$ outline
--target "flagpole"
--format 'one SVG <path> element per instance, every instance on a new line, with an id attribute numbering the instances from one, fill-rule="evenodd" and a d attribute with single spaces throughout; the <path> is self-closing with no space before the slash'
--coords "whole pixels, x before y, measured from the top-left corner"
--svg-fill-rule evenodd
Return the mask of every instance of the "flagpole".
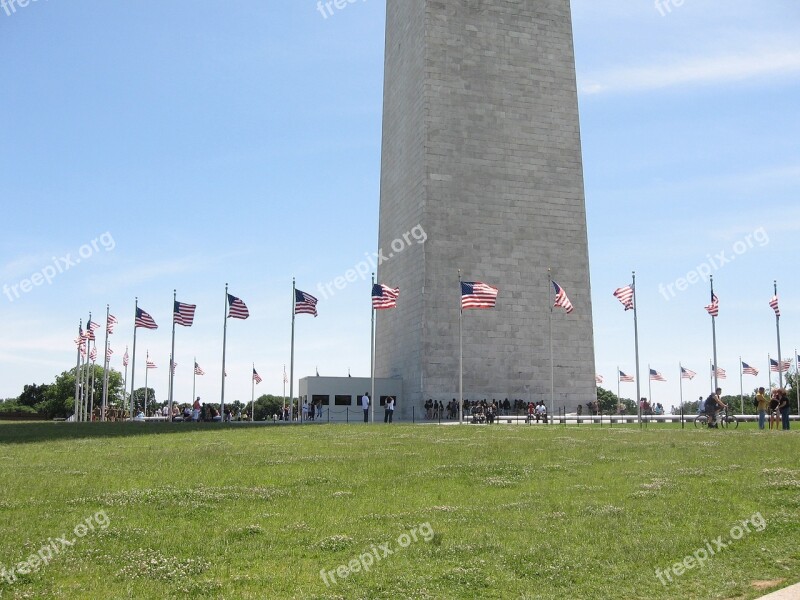
<path id="1" fill-rule="evenodd" d="M 640 374 L 639 346 L 638 329 L 638 302 L 636 298 L 635 271 L 633 271 L 632 274 L 633 301 L 634 301 L 634 321 L 635 343 L 636 380 L 636 404 L 638 407 L 638 416 L 640 427 L 642 423 L 641 407 L 640 398 L 641 400 L 640 381 L 641 381 Z"/>
<path id="2" fill-rule="evenodd" d="M 84 362 L 81 404 L 81 420 L 85 422 L 87 418 L 88 400 L 89 365 L 90 361 L 91 340 L 89 334 L 93 335 L 90 330 L 91 318 L 91 313 L 90 311 L 87 326 L 88 330 L 86 344 L 86 356 Z"/>
<path id="3" fill-rule="evenodd" d="M 147 414 L 148 391 L 149 363 L 149 349 L 146 353 L 146 369 L 145 374 L 146 372 L 145 383 L 145 393 L 144 400 L 143 413 L 146 418 Z"/>
<path id="4" fill-rule="evenodd" d="M 618 391 L 618 395 L 617 393 L 618 401 L 618 405 L 621 401 L 621 398 L 620 393 L 621 395 L 620 382 L 620 369 L 618 365 L 617 367 L 617 371 L 618 387 L 617 385 Z M 616 413 L 618 410 L 618 406 L 615 410 Z"/>
<path id="5" fill-rule="evenodd" d="M 371 422 L 374 423 L 375 391 L 375 338 L 376 316 L 376 311 L 371 301 L 371 350 L 370 354 L 371 362 L 371 366 L 370 370 L 371 374 L 371 401 L 370 405 L 371 409 Z M 375 282 L 375 274 L 373 271 L 372 276 L 372 286 L 370 293 L 372 296 L 372 288 L 374 288 Z"/>
<path id="6" fill-rule="evenodd" d="M 712 330 L 713 352 L 713 364 L 712 368 L 713 374 L 713 390 L 715 394 L 718 388 L 718 359 L 717 354 L 716 331 L 715 324 L 716 318 L 712 313 Z M 709 276 L 711 291 L 711 302 L 714 303 L 713 275 Z"/>
<path id="7" fill-rule="evenodd" d="M 770 392 L 772 388 L 771 372 L 772 372 L 771 362 L 771 358 L 769 354 L 768 355 L 768 366 L 767 370 L 768 370 L 769 384 Z"/>
<path id="8" fill-rule="evenodd" d="M 253 362 L 253 372 L 251 376 L 251 421 L 252 423 L 254 412 L 254 397 L 255 375 L 255 367 Z"/>
<path id="9" fill-rule="evenodd" d="M 73 416 L 76 423 L 78 419 L 78 414 L 77 410 L 78 406 L 79 388 L 79 378 L 78 374 L 80 369 L 81 353 L 80 351 L 83 343 L 82 334 L 82 320 L 79 320 L 79 335 L 77 347 L 77 355 L 75 375 L 75 385 L 74 414 Z"/>
<path id="10" fill-rule="evenodd" d="M 800 383 L 800 372 L 799 374 L 800 369 L 799 358 L 797 353 L 797 349 L 796 347 L 794 352 L 795 356 L 794 357 L 796 368 L 795 390 L 797 390 L 798 386 Z M 797 402 L 798 406 L 798 415 L 800 415 L 800 391 L 796 391 Z"/>
<path id="11" fill-rule="evenodd" d="M 175 317 L 176 291 L 174 288 L 173 293 L 173 322 L 172 329 L 171 352 L 170 364 L 169 383 L 168 410 L 168 414 L 172 415 L 172 410 L 174 391 L 173 387 L 174 383 L 175 338 L 175 332 L 176 328 Z"/>
<path id="12" fill-rule="evenodd" d="M 196 375 L 197 377 L 196 368 L 197 370 L 196 355 L 193 359 L 193 383 L 192 394 L 191 398 L 192 404 L 194 403 L 196 396 L 195 397 L 196 391 Z"/>
<path id="13" fill-rule="evenodd" d="M 89 395 L 90 399 L 88 417 L 88 421 L 92 423 L 93 417 L 93 409 L 95 377 L 96 355 L 96 341 L 94 345 L 95 355 L 95 359 L 92 359 L 90 373 Z"/>
<path id="14" fill-rule="evenodd" d="M 284 410 L 286 406 L 286 374 L 285 363 L 284 366 L 283 388 L 283 406 L 281 410 L 282 417 L 285 413 Z"/>
<path id="15" fill-rule="evenodd" d="M 134 320 L 134 329 L 133 344 L 131 370 L 131 379 L 130 410 L 130 419 L 133 420 L 135 407 L 134 406 L 134 396 L 135 374 L 136 346 L 136 338 L 137 330 L 136 323 Z M 135 318 L 138 311 L 138 296 L 135 299 Z"/>
<path id="16" fill-rule="evenodd" d="M 128 366 L 126 363 L 124 366 L 125 371 L 124 373 L 124 377 L 122 393 L 122 409 L 124 415 L 124 407 L 126 403 L 125 394 L 127 390 L 127 376 Z M 125 352 L 127 355 L 127 345 Z"/>
<path id="17" fill-rule="evenodd" d="M 650 364 L 648 364 L 648 394 L 649 400 L 651 407 L 653 406 L 652 387 L 652 378 L 651 373 L 652 369 Z"/>
<path id="18" fill-rule="evenodd" d="M 679 363 L 679 378 L 680 396 L 680 400 L 681 412 L 682 414 L 683 406 L 683 392 L 682 385 L 683 375 L 683 371 L 682 364 Z"/>
<path id="19" fill-rule="evenodd" d="M 102 402 L 101 413 L 101 421 L 106 422 L 107 401 L 108 387 L 108 367 L 109 363 L 108 352 L 109 345 L 108 340 L 108 324 L 110 312 L 110 308 L 107 303 L 106 329 L 105 338 L 105 350 L 104 357 L 103 378 Z"/>
<path id="20" fill-rule="evenodd" d="M 743 388 L 743 375 L 742 368 L 743 370 L 742 359 L 740 355 L 740 371 L 739 369 L 740 375 L 740 403 L 741 413 L 744 414 Z"/>
<path id="21" fill-rule="evenodd" d="M 776 323 L 777 343 L 778 355 L 777 359 L 778 363 L 779 388 L 783 388 L 783 379 L 782 375 L 783 369 L 782 370 L 783 362 L 781 348 L 780 326 L 779 325 L 780 321 L 779 312 L 780 311 L 776 310 Z M 774 294 L 777 299 L 777 282 L 778 281 L 774 280 Z"/>
<path id="22" fill-rule="evenodd" d="M 459 424 L 463 424 L 463 298 L 462 277 L 461 270 L 458 268 L 459 286 Z"/>
<path id="23" fill-rule="evenodd" d="M 554 371 L 553 348 L 553 317 L 554 301 L 551 295 L 553 292 L 551 268 L 548 268 L 548 301 L 550 306 L 549 319 L 549 346 L 550 368 L 550 418 L 552 423 L 554 412 Z"/>
<path id="24" fill-rule="evenodd" d="M 226 343 L 227 329 L 228 307 L 229 303 L 228 292 L 228 282 L 225 286 L 224 324 L 223 333 L 223 343 L 222 366 L 221 402 L 220 415 L 223 416 L 223 423 L 224 421 L 224 398 L 225 390 L 226 368 Z"/>
<path id="25" fill-rule="evenodd" d="M 291 339 L 290 362 L 290 402 L 292 402 L 290 409 L 290 424 L 293 420 L 294 412 L 293 398 L 294 366 L 295 325 L 296 297 L 296 281 L 293 277 L 292 308 L 292 316 Z M 284 405 L 286 401 L 284 398 Z"/>

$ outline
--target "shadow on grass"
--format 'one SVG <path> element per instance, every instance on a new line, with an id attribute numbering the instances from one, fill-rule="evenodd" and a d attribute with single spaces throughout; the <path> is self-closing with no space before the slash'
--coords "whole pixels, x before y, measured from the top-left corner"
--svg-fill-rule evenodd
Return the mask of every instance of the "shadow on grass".
<path id="1" fill-rule="evenodd" d="M 106 438 L 124 437 L 146 435 L 177 434 L 201 431 L 228 431 L 242 429 L 285 426 L 262 423 L 235 423 L 231 424 L 213 423 L 170 423 L 148 422 L 84 423 L 50 422 L 0 422 L 0 444 L 21 444 L 38 442 L 87 438 L 91 437 Z"/>

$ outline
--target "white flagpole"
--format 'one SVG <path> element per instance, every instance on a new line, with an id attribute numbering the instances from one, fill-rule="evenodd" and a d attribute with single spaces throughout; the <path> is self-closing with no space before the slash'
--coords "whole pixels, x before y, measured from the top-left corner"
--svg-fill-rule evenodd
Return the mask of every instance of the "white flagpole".
<path id="1" fill-rule="evenodd" d="M 255 368 L 253 362 L 253 372 L 251 375 L 251 422 L 253 421 L 253 417 L 255 408 L 254 388 L 255 384 Z"/>
<path id="2" fill-rule="evenodd" d="M 169 384 L 168 407 L 168 414 L 172 415 L 172 410 L 174 390 L 174 383 L 175 339 L 175 332 L 176 328 L 175 317 L 176 291 L 174 288 L 173 293 L 173 318 L 172 331 L 171 350 L 170 361 Z"/>
<path id="3" fill-rule="evenodd" d="M 80 352 L 83 342 L 81 337 L 82 329 L 82 320 L 79 320 L 79 341 L 77 345 L 77 356 L 75 374 L 75 394 L 73 412 L 73 417 L 76 423 L 78 420 L 78 405 L 80 386 L 79 374 L 81 362 L 81 352 Z"/>
<path id="4" fill-rule="evenodd" d="M 193 384 L 191 400 L 192 404 L 195 402 L 196 386 L 196 374 L 197 376 L 196 370 L 197 368 L 196 355 L 193 359 Z"/>
<path id="5" fill-rule="evenodd" d="M 283 382 L 283 405 L 281 409 L 281 414 L 283 417 L 284 413 L 284 409 L 286 406 L 286 372 L 285 365 L 284 363 L 284 368 L 283 375 L 284 373 Z"/>
<path id="6" fill-rule="evenodd" d="M 634 308 L 634 322 L 635 344 L 636 380 L 636 404 L 638 408 L 638 415 L 640 427 L 642 423 L 641 406 L 640 402 L 641 398 L 640 385 L 641 380 L 640 373 L 639 347 L 638 332 L 638 303 L 636 294 L 635 275 L 635 270 L 632 273 L 632 281 Z"/>
<path id="7" fill-rule="evenodd" d="M 128 368 L 127 363 L 124 367 L 124 376 L 122 392 L 122 399 L 121 410 L 124 415 L 124 409 L 126 402 L 125 395 L 127 392 L 127 374 Z M 126 355 L 128 349 L 126 345 L 126 351 L 125 349 Z"/>
<path id="8" fill-rule="evenodd" d="M 649 363 L 648 365 L 648 393 L 650 406 L 652 407 L 654 403 L 653 401 L 652 392 L 652 384 L 651 367 Z"/>
<path id="9" fill-rule="evenodd" d="M 712 315 L 712 329 L 713 351 L 713 364 L 712 368 L 713 376 L 713 392 L 716 393 L 716 389 L 718 389 L 718 360 L 717 353 L 716 334 L 715 323 L 716 317 Z M 709 275 L 712 303 L 714 298 L 713 275 Z"/>
<path id="10" fill-rule="evenodd" d="M 229 303 L 228 294 L 228 282 L 225 285 L 224 319 L 223 338 L 222 371 L 221 398 L 220 416 L 221 414 L 223 417 L 223 423 L 224 421 L 224 400 L 225 390 L 226 368 L 226 347 L 227 325 Z"/>
<path id="11" fill-rule="evenodd" d="M 783 367 L 782 369 L 783 362 L 781 350 L 780 322 L 780 318 L 776 310 L 776 322 L 777 344 L 778 354 L 777 358 L 778 364 L 779 388 L 783 388 Z M 776 298 L 777 296 L 777 283 L 775 279 L 774 284 L 774 292 Z"/>
<path id="12" fill-rule="evenodd" d="M 91 339 L 89 339 L 89 333 L 91 333 L 89 326 L 91 322 L 91 313 L 90 311 L 87 326 L 86 355 L 84 362 L 84 366 L 82 380 L 81 415 L 81 421 L 87 421 L 88 400 L 89 367 L 90 361 Z"/>
<path id="13" fill-rule="evenodd" d="M 769 380 L 769 386 L 771 392 L 772 387 L 772 383 L 771 374 L 772 370 L 771 363 L 771 357 L 768 353 L 768 365 L 767 369 Z"/>
<path id="14" fill-rule="evenodd" d="M 104 363 L 103 372 L 102 405 L 101 412 L 101 421 L 106 422 L 107 401 L 108 391 L 108 368 L 109 364 L 108 351 L 109 346 L 108 337 L 108 323 L 110 312 L 109 304 L 107 307 L 106 323 Z"/>
<path id="15" fill-rule="evenodd" d="M 370 404 L 371 410 L 371 422 L 374 423 L 375 397 L 375 338 L 376 316 L 376 311 L 372 304 L 372 300 L 370 297 L 371 309 L 371 350 L 370 354 L 371 362 L 371 366 L 370 370 L 371 374 L 371 400 Z M 375 282 L 375 274 L 372 272 L 372 287 L 370 291 L 370 296 L 372 296 L 372 288 L 374 288 Z"/>
<path id="16" fill-rule="evenodd" d="M 146 353 L 146 364 L 145 389 L 144 402 L 143 413 L 146 418 L 147 414 L 148 390 L 149 360 L 149 349 Z"/>
<path id="17" fill-rule="evenodd" d="M 93 418 L 94 398 L 95 374 L 96 358 L 92 359 L 90 371 L 89 396 L 89 404 L 88 421 L 92 422 Z M 97 353 L 96 341 L 94 345 L 95 354 Z"/>
<path id="18" fill-rule="evenodd" d="M 740 377 L 740 403 L 741 413 L 744 414 L 743 388 L 743 374 L 742 369 L 743 371 L 742 359 L 740 355 L 740 367 L 739 371 Z"/>
<path id="19" fill-rule="evenodd" d="M 458 270 L 459 284 L 459 366 L 459 423 L 463 425 L 463 306 L 462 302 L 463 294 L 461 269 Z"/>
<path id="20" fill-rule="evenodd" d="M 617 384 L 618 392 L 617 396 L 618 398 L 618 405 L 621 401 L 620 378 L 620 369 L 618 365 L 617 367 L 617 374 L 618 386 Z M 618 408 L 619 407 L 615 408 L 615 412 L 617 412 Z"/>
<path id="21" fill-rule="evenodd" d="M 553 314 L 554 306 L 552 278 L 551 269 L 548 267 L 548 302 L 550 306 L 549 317 L 549 346 L 550 368 L 550 422 L 551 424 L 554 417 L 554 370 L 553 347 Z"/>
<path id="22" fill-rule="evenodd" d="M 800 383 L 800 358 L 797 353 L 796 347 L 794 353 L 794 358 L 796 367 L 796 371 L 795 388 L 797 390 L 797 388 Z M 800 391 L 797 391 L 796 392 L 798 408 L 798 415 L 800 415 Z"/>
<path id="23" fill-rule="evenodd" d="M 680 397 L 680 401 L 681 411 L 682 413 L 683 401 L 683 392 L 682 385 L 683 375 L 683 371 L 682 364 L 679 363 L 679 379 Z"/>
<path id="24" fill-rule="evenodd" d="M 290 408 L 290 424 L 293 420 L 294 412 L 293 398 L 294 366 L 295 325 L 296 297 L 296 281 L 293 277 L 292 306 L 292 316 L 291 339 L 290 364 L 290 392 L 289 396 Z"/>
<path id="25" fill-rule="evenodd" d="M 132 354 L 131 371 L 131 382 L 130 405 L 130 420 L 134 418 L 135 405 L 134 407 L 135 373 L 136 347 L 136 340 L 137 328 L 134 320 L 134 330 Z M 135 312 L 134 314 L 135 318 L 138 311 L 138 297 L 135 298 Z"/>

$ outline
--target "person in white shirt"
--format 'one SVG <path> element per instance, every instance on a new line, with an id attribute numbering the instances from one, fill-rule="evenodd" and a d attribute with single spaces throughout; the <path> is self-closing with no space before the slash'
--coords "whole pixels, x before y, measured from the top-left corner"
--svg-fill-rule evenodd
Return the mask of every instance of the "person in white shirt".
<path id="1" fill-rule="evenodd" d="M 385 407 L 385 414 L 384 423 L 392 423 L 393 419 L 394 405 L 395 402 L 393 397 L 386 398 Z"/>
<path id="2" fill-rule="evenodd" d="M 369 422 L 369 413 L 370 399 L 368 393 L 365 393 L 361 399 L 361 404 L 364 414 L 364 422 L 367 423 Z"/>

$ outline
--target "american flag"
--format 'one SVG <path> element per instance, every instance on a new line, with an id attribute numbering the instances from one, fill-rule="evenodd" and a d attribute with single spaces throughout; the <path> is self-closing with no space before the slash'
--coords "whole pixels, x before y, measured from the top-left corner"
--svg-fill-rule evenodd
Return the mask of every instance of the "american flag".
<path id="1" fill-rule="evenodd" d="M 74 340 L 77 346 L 81 347 L 82 346 L 84 341 L 85 341 L 85 335 L 83 330 L 82 327 L 79 327 L 79 336 Z"/>
<path id="2" fill-rule="evenodd" d="M 110 346 L 107 348 L 106 355 L 106 359 L 109 360 L 110 360 L 113 354 L 113 350 Z"/>
<path id="3" fill-rule="evenodd" d="M 372 308 L 377 310 L 395 308 L 397 305 L 397 299 L 400 292 L 399 288 L 391 288 L 382 284 L 374 284 L 372 290 Z"/>
<path id="4" fill-rule="evenodd" d="M 123 361 L 123 366 L 127 367 L 129 363 L 129 355 L 127 345 L 126 347 L 125 354 L 124 352 L 122 363 Z"/>
<path id="5" fill-rule="evenodd" d="M 84 345 L 82 343 L 79 347 L 79 352 L 81 357 L 85 358 L 86 356 L 86 349 Z"/>
<path id="6" fill-rule="evenodd" d="M 681 378 L 686 379 L 692 380 L 696 375 L 696 372 L 690 370 L 683 367 L 681 367 Z"/>
<path id="7" fill-rule="evenodd" d="M 716 377 L 719 379 L 726 379 L 727 375 L 726 371 L 724 369 L 720 368 L 716 368 Z M 714 368 L 712 365 L 711 370 L 712 368 L 712 373 L 714 372 Z"/>
<path id="8" fill-rule="evenodd" d="M 146 312 L 144 310 L 137 307 L 136 310 L 135 324 L 135 328 L 140 327 L 150 329 L 157 329 L 158 327 L 152 317 Z"/>
<path id="9" fill-rule="evenodd" d="M 261 383 L 262 379 L 258 374 L 254 367 L 253 369 L 253 379 L 256 384 L 257 384 Z"/>
<path id="10" fill-rule="evenodd" d="M 172 361 L 171 362 L 172 375 L 175 375 L 177 364 L 176 362 Z"/>
<path id="11" fill-rule="evenodd" d="M 285 366 L 284 368 L 283 377 L 283 381 L 284 383 L 288 383 L 288 377 L 285 370 Z"/>
<path id="12" fill-rule="evenodd" d="M 296 289 L 295 292 L 295 314 L 310 314 L 315 317 L 318 316 L 316 306 L 318 299 L 311 295 Z"/>
<path id="13" fill-rule="evenodd" d="M 751 375 L 758 376 L 759 372 L 757 369 L 749 365 L 748 363 L 742 362 L 742 370 L 743 374 L 747 374 Z"/>
<path id="14" fill-rule="evenodd" d="M 719 300 L 716 294 L 712 293 L 711 298 L 711 303 L 705 307 L 708 313 L 713 317 L 717 317 L 719 313 Z"/>
<path id="15" fill-rule="evenodd" d="M 774 311 L 777 317 L 780 317 L 779 303 L 777 294 L 772 297 L 769 303 L 770 306 Z"/>
<path id="16" fill-rule="evenodd" d="M 107 333 L 109 334 L 113 334 L 114 328 L 118 321 L 116 317 L 110 314 L 109 314 L 107 318 Z"/>
<path id="17" fill-rule="evenodd" d="M 194 364 L 194 371 L 195 375 L 204 375 L 205 373 L 198 364 L 196 361 Z"/>
<path id="18" fill-rule="evenodd" d="M 492 308 L 496 306 L 496 300 L 499 292 L 498 288 L 489 285 L 482 282 L 461 282 L 461 309 L 481 309 Z"/>
<path id="19" fill-rule="evenodd" d="M 597 384 L 601 384 L 604 382 L 604 378 L 600 375 L 596 375 L 596 382 Z"/>
<path id="20" fill-rule="evenodd" d="M 157 368 L 156 364 L 148 357 L 146 360 L 146 368 L 149 369 L 153 369 Z"/>
<path id="21" fill-rule="evenodd" d="M 665 382 L 666 380 L 659 372 L 653 369 L 650 369 L 650 380 L 653 381 L 658 381 Z"/>
<path id="22" fill-rule="evenodd" d="M 96 359 L 97 355 L 97 351 L 96 346 L 93 346 L 90 351 L 89 355 L 89 359 L 94 362 Z"/>
<path id="23" fill-rule="evenodd" d="M 790 360 L 782 360 L 780 367 L 780 372 L 785 372 L 790 370 L 792 361 Z M 770 370 L 773 372 L 779 372 L 779 367 L 778 362 L 774 359 L 770 359 Z"/>
<path id="24" fill-rule="evenodd" d="M 632 375 L 628 375 L 623 372 L 620 369 L 619 374 L 619 380 L 622 382 L 634 382 L 634 378 Z"/>
<path id="25" fill-rule="evenodd" d="M 616 289 L 613 294 L 622 304 L 626 311 L 634 308 L 634 290 L 633 285 L 629 285 L 621 288 Z"/>
<path id="26" fill-rule="evenodd" d="M 552 281 L 555 290 L 554 307 L 563 307 L 568 315 L 575 309 L 566 294 L 564 290 L 554 281 Z"/>
<path id="27" fill-rule="evenodd" d="M 228 318 L 245 319 L 249 318 L 249 312 L 244 302 L 240 299 L 228 293 L 228 299 L 229 307 Z"/>
<path id="28" fill-rule="evenodd" d="M 175 300 L 174 305 L 174 323 L 184 326 L 192 326 L 196 307 L 196 305 L 182 303 Z"/>
<path id="29" fill-rule="evenodd" d="M 95 340 L 95 336 L 94 332 L 100 327 L 99 323 L 93 322 L 90 318 L 87 322 L 87 327 L 86 338 L 90 340 Z"/>

